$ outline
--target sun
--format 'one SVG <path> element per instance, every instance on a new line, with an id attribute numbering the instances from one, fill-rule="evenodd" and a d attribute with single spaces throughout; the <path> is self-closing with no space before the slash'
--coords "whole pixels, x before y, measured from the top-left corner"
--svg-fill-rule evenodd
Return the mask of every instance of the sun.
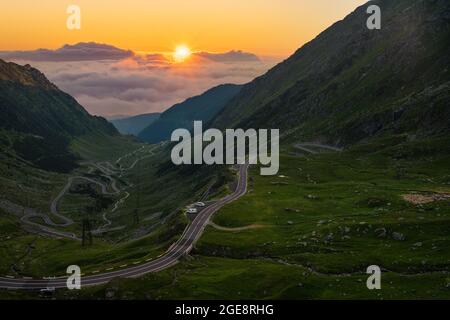
<path id="1" fill-rule="evenodd" d="M 191 56 L 192 52 L 191 51 L 187 46 L 183 45 L 176 47 L 175 51 L 173 53 L 173 57 L 176 62 L 182 62 L 184 61 Z"/>

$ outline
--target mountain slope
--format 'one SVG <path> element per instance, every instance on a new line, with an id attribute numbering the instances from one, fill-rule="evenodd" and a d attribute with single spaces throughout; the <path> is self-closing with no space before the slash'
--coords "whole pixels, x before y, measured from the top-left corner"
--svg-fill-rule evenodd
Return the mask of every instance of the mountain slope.
<path id="1" fill-rule="evenodd" d="M 12 148 L 18 155 L 42 168 L 52 170 L 69 170 L 73 166 L 75 157 L 69 150 L 69 143 L 73 138 L 96 132 L 108 135 L 118 135 L 117 129 L 103 118 L 92 116 L 69 95 L 61 91 L 45 77 L 42 73 L 28 65 L 22 66 L 0 60 L 0 111 L 1 117 L 0 128 L 4 143 L 2 147 Z"/>
<path id="2" fill-rule="evenodd" d="M 110 121 L 116 128 L 120 133 L 125 134 L 137 135 L 145 128 L 150 125 L 154 122 L 160 117 L 160 113 L 150 113 L 146 114 L 143 114 L 135 116 L 111 120 Z"/>
<path id="3" fill-rule="evenodd" d="M 450 75 L 448 67 L 450 63 L 450 2 L 442 0 L 430 1 L 413 0 L 379 0 L 360 7 L 342 21 L 336 23 L 285 61 L 245 86 L 237 96 L 233 98 L 214 120 L 211 126 L 222 128 L 241 126 L 248 127 L 280 128 L 282 134 L 298 139 L 304 138 L 322 140 L 331 143 L 345 145 L 388 132 L 395 133 L 408 132 L 424 136 L 449 133 L 450 127 L 450 111 L 448 107 L 450 87 Z M 382 30 L 368 30 L 365 25 L 368 17 L 365 10 L 369 4 L 378 4 L 382 11 Z"/>
<path id="4" fill-rule="evenodd" d="M 225 105 L 233 97 L 241 90 L 241 85 L 225 84 L 213 88 L 198 96 L 190 98 L 183 102 L 175 105 L 160 115 L 160 118 L 142 131 L 139 135 L 142 140 L 152 143 L 157 143 L 164 140 L 169 140 L 173 130 L 180 128 L 192 129 L 194 120 L 199 120 L 206 122 L 210 121 Z"/>

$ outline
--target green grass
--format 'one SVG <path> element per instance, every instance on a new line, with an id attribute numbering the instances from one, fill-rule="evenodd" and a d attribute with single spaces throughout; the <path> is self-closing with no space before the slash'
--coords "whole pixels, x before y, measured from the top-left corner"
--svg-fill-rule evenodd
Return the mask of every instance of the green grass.
<path id="1" fill-rule="evenodd" d="M 124 155 L 137 149 L 143 145 L 129 136 L 111 136 L 100 133 L 96 133 L 77 138 L 71 142 L 71 147 L 72 151 L 79 155 L 82 159 L 94 160 L 98 161 L 103 160 L 109 160 L 116 159 Z"/>
<path id="2" fill-rule="evenodd" d="M 287 145 L 282 150 L 280 176 L 265 177 L 259 175 L 259 167 L 251 167 L 248 194 L 219 211 L 213 219 L 216 224 L 227 227 L 239 227 L 258 224 L 260 228 L 234 232 L 220 231 L 208 226 L 191 255 L 173 268 L 137 279 L 117 279 L 108 285 L 86 288 L 78 292 L 59 291 L 57 298 L 103 298 L 113 290 L 115 298 L 126 299 L 427 299 L 450 299 L 448 288 L 450 259 L 450 201 L 438 201 L 423 205 L 414 205 L 403 200 L 402 195 L 414 192 L 450 192 L 448 139 L 408 142 L 403 139 L 383 139 L 339 153 L 329 152 L 301 157 L 289 155 L 293 150 Z M 92 248 L 84 249 L 59 241 L 34 240 L 39 247 L 35 256 L 23 258 L 25 266 L 35 274 L 61 271 L 70 263 L 81 264 L 83 271 L 90 272 L 128 263 L 157 255 L 180 234 L 174 231 L 170 240 L 164 241 L 167 231 L 159 228 L 154 235 L 138 241 L 113 245 L 98 240 Z M 18 248 L 17 239 L 4 242 L 2 257 L 14 256 L 17 261 L 23 255 L 31 239 L 24 236 Z M 367 266 L 376 264 L 382 268 L 382 291 L 371 291 L 366 288 Z M 129 178 L 136 182 L 138 172 L 146 172 L 142 191 L 152 187 L 147 178 L 155 175 L 160 167 L 146 161 L 142 163 L 147 170 L 137 169 L 132 171 Z M 194 182 L 192 173 L 183 175 L 174 170 L 173 174 L 183 178 L 181 185 Z M 6 230 L 14 229 L 12 221 L 3 221 L 0 226 Z M 177 215 L 180 233 L 185 223 L 183 215 Z M 7 298 L 23 298 L 25 294 L 10 294 Z M 176 193 L 176 185 L 161 192 Z M 144 197 L 158 197 L 158 192 L 151 192 Z M 165 177 L 158 177 L 156 185 L 160 186 Z M 5 270 L 10 263 L 8 258 L 1 268 Z M 38 252 L 49 252 L 42 258 L 37 257 Z M 171 201 L 183 201 L 183 195 L 175 194 L 180 198 Z M 403 235 L 403 240 L 396 239 L 395 233 Z M 26 297 L 37 297 L 29 292 Z M 143 206 L 152 205 L 143 200 Z"/>
<path id="3" fill-rule="evenodd" d="M 79 242 L 63 239 L 53 239 L 27 233 L 19 228 L 16 220 L 2 214 L 0 218 L 0 228 L 1 232 L 0 254 L 2 258 L 0 262 L 0 275 L 18 276 L 10 268 L 14 264 L 20 276 L 29 276 L 36 277 L 64 275 L 67 267 L 72 264 L 79 265 L 84 273 L 95 271 L 104 271 L 108 268 L 113 267 L 117 268 L 124 264 L 129 264 L 146 259 L 155 257 L 165 251 L 169 245 L 179 237 L 176 226 L 181 225 L 181 230 L 184 223 L 182 215 L 174 220 L 172 226 L 167 228 L 161 228 L 142 238 L 131 241 L 112 244 L 95 238 L 94 245 L 82 248 Z"/>
<path id="4" fill-rule="evenodd" d="M 123 197 L 126 191 L 110 196 L 101 195 L 101 189 L 97 186 L 89 193 L 77 193 L 73 190 L 77 185 L 86 186 L 86 181 L 76 180 L 71 189 L 62 199 L 59 205 L 59 212 L 71 218 L 76 222 L 68 228 L 56 228 L 62 231 L 74 232 L 81 237 L 81 223 L 84 217 L 89 216 L 93 230 L 104 224 L 102 216 L 105 211 L 113 223 L 111 227 L 125 227 L 122 229 L 94 237 L 94 245 L 83 249 L 79 241 L 59 239 L 28 233 L 19 222 L 18 217 L 0 210 L 0 229 L 4 231 L 5 236 L 0 244 L 0 254 L 4 257 L 0 262 L 0 275 L 41 277 L 55 275 L 64 275 L 68 265 L 79 264 L 83 272 L 100 271 L 154 257 L 165 251 L 182 233 L 187 223 L 187 219 L 180 209 L 185 205 L 196 200 L 215 177 L 212 171 L 198 168 L 192 172 L 178 174 L 180 168 L 167 166 L 167 152 L 158 146 L 154 146 L 132 143 L 130 147 L 128 138 L 120 138 L 112 142 L 111 151 L 102 145 L 108 141 L 102 140 L 87 144 L 88 140 L 84 141 L 86 148 L 83 155 L 92 157 L 84 160 L 108 161 L 114 164 L 119 157 L 131 151 L 141 150 L 121 160 L 120 165 L 125 168 L 129 167 L 138 159 L 146 157 L 121 177 L 115 176 L 120 186 L 129 186 L 126 190 L 131 196 L 112 213 L 112 204 Z M 40 212 L 49 214 L 51 201 L 62 189 L 70 176 L 87 176 L 99 180 L 103 179 L 96 170 L 88 175 L 88 167 L 84 165 L 67 175 L 49 173 L 33 168 L 25 163 L 8 170 L 7 162 L 0 162 L 0 169 L 7 184 L 2 184 L 5 198 L 20 205 L 36 208 Z M 96 207 L 99 202 L 108 199 L 109 207 L 90 212 L 89 207 Z M 28 191 L 25 197 L 16 184 L 22 180 Z M 139 223 L 134 220 L 134 211 L 138 204 L 139 193 Z M 159 212 L 162 213 L 153 219 L 145 219 Z M 33 222 L 44 223 L 39 219 L 33 219 Z M 58 221 L 57 217 L 52 216 L 53 221 Z M 114 148 L 123 143 L 124 147 Z M 100 146 L 93 150 L 96 143 Z M 33 184 L 27 180 L 37 181 Z M 154 154 L 149 154 L 152 149 Z M 15 266 L 15 270 L 10 267 Z"/>
<path id="5" fill-rule="evenodd" d="M 85 289 L 74 295 L 85 298 L 104 298 L 106 292 L 115 291 L 115 298 L 128 299 L 137 298 L 150 299 L 432 299 L 450 299 L 448 274 L 450 263 L 450 205 L 448 201 L 438 201 L 424 205 L 415 205 L 404 201 L 401 195 L 413 192 L 450 192 L 448 139 L 398 143 L 404 140 L 387 139 L 376 141 L 369 145 L 361 145 L 342 153 L 326 153 L 303 157 L 289 156 L 287 152 L 282 153 L 280 174 L 286 178 L 260 176 L 258 167 L 252 167 L 248 195 L 224 208 L 214 217 L 214 222 L 222 226 L 237 227 L 259 224 L 261 228 L 235 232 L 219 231 L 209 226 L 196 246 L 191 258 L 184 260 L 174 268 L 136 280 L 122 279 L 105 286 Z M 382 291 L 371 291 L 366 288 L 367 266 L 376 264 L 382 268 Z M 397 241 L 393 233 L 402 234 L 406 239 Z M 59 298 L 73 296 L 73 293 L 61 292 Z M 382 228 L 386 229 L 386 236 L 380 236 Z"/>

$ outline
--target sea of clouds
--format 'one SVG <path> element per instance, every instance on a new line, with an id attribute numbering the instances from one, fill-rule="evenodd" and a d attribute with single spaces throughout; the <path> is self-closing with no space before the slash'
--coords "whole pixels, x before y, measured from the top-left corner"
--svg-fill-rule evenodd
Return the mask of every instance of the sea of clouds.
<path id="1" fill-rule="evenodd" d="M 108 45 L 90 42 L 64 46 L 56 50 L 41 49 L 32 51 L 14 51 L 0 52 L 0 58 L 22 64 L 30 64 L 41 71 L 62 90 L 74 96 L 90 113 L 111 118 L 123 116 L 163 111 L 175 104 L 181 102 L 190 97 L 200 94 L 214 86 L 225 83 L 244 84 L 263 74 L 278 61 L 274 58 L 260 58 L 253 54 L 240 51 L 232 51 L 225 53 L 214 53 L 202 52 L 194 53 L 186 63 L 174 63 L 169 55 L 156 53 L 152 54 L 143 53 L 139 54 L 129 50 L 124 50 Z"/>

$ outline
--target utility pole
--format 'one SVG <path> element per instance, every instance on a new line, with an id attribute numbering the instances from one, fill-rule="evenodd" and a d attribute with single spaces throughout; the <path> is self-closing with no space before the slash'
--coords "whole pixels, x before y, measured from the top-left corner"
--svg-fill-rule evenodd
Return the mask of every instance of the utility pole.
<path id="1" fill-rule="evenodd" d="M 140 186 L 141 180 L 141 166 L 140 162 L 138 162 L 138 166 L 137 185 L 136 206 L 134 212 L 134 224 L 138 225 L 140 221 L 139 216 L 140 202 L 140 198 L 141 184 Z"/>
<path id="2" fill-rule="evenodd" d="M 25 190 L 26 203 L 26 207 L 29 208 L 30 206 L 30 199 L 29 194 L 26 189 L 27 189 L 29 183 L 29 179 L 28 172 L 25 172 L 25 188 L 24 192 Z"/>
<path id="3" fill-rule="evenodd" d="M 92 237 L 90 220 L 88 218 L 84 218 L 82 221 L 82 245 L 83 247 L 87 245 L 92 245 L 93 241 Z"/>

